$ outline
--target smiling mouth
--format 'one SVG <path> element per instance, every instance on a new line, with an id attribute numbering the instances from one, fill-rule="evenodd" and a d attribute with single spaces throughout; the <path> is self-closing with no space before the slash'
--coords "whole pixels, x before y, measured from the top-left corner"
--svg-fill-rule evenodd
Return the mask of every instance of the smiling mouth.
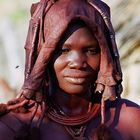
<path id="1" fill-rule="evenodd" d="M 86 78 L 84 77 L 64 77 L 66 78 L 64 79 L 70 83 L 80 85 L 80 84 L 84 84 L 86 82 Z"/>

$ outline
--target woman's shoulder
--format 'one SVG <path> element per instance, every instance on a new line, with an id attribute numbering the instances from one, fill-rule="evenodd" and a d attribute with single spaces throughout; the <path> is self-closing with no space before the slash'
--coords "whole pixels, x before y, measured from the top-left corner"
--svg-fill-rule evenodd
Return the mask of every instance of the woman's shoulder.
<path id="1" fill-rule="evenodd" d="M 116 108 L 121 108 L 123 110 L 124 109 L 128 111 L 129 109 L 132 110 L 138 110 L 139 111 L 140 110 L 140 106 L 134 102 L 126 99 L 120 98 L 119 98 L 114 101 L 108 101 L 107 104 L 108 106 Z"/>
<path id="2" fill-rule="evenodd" d="M 117 99 L 117 100 L 110 102 L 111 109 L 112 107 L 118 114 L 118 115 L 124 119 L 124 121 L 128 121 L 129 119 L 129 122 L 134 120 L 135 119 L 140 122 L 140 106 L 137 104 L 129 100 L 125 99 Z"/>
<path id="3" fill-rule="evenodd" d="M 13 140 L 15 135 L 19 130 L 22 126 L 23 124 L 21 120 L 20 120 L 11 113 L 7 113 L 7 114 L 0 116 L 0 133 L 1 139 L 6 140 Z"/>
<path id="4" fill-rule="evenodd" d="M 22 135 L 26 135 L 28 134 L 29 126 L 29 122 L 31 121 L 33 112 L 32 111 L 26 112 L 20 112 L 15 110 L 0 116 L 0 134 L 1 138 L 0 139 L 5 140 L 14 140 L 16 138 L 21 136 Z"/>
<path id="5" fill-rule="evenodd" d="M 113 111 L 111 112 L 114 112 L 115 116 L 118 116 L 116 120 L 118 120 L 118 126 L 117 124 L 118 129 L 125 131 L 127 131 L 128 134 L 132 134 L 130 135 L 134 138 L 132 139 L 140 139 L 140 133 L 139 135 L 140 125 L 140 106 L 137 104 L 129 100 L 125 99 L 117 99 L 118 100 L 114 101 L 114 104 L 112 101 L 112 105 Z"/>
<path id="6" fill-rule="evenodd" d="M 119 100 L 118 101 L 118 106 L 116 106 L 116 108 L 120 106 L 120 117 L 122 117 L 124 122 L 128 122 L 130 126 L 130 122 L 134 123 L 139 122 L 139 128 L 140 126 L 140 106 L 137 104 L 129 100 L 125 99 L 121 99 Z"/>

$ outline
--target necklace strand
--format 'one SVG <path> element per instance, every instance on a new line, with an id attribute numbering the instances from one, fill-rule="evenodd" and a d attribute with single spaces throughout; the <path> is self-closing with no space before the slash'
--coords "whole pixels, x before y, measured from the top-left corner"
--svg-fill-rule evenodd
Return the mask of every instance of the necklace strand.
<path id="1" fill-rule="evenodd" d="M 93 118 L 95 118 L 98 114 L 100 111 L 100 105 L 98 104 L 94 104 L 92 108 L 91 107 L 91 111 L 86 113 L 87 114 L 81 115 L 79 115 L 74 117 L 66 116 L 63 112 L 62 114 L 62 109 L 61 111 L 57 111 L 59 110 L 51 107 L 50 109 L 49 109 L 47 114 L 49 118 L 56 122 L 61 124 L 64 125 L 71 126 L 82 125 L 86 123 Z"/>
<path id="2" fill-rule="evenodd" d="M 86 114 L 73 117 L 68 116 L 59 106 L 55 104 L 53 100 L 50 99 L 50 107 L 47 113 L 48 117 L 54 121 L 64 126 L 65 130 L 75 139 L 79 139 L 81 140 L 85 139 L 84 136 L 85 131 L 87 126 L 88 121 L 89 121 L 93 118 L 95 118 L 98 114 L 100 110 L 100 104 L 93 104 L 93 106 L 91 102 L 90 101 L 88 108 L 88 110 Z"/>
<path id="3" fill-rule="evenodd" d="M 87 122 L 91 120 L 91 119 L 96 117 L 100 110 L 100 104 L 96 104 L 92 105 L 91 104 L 90 102 L 89 105 L 87 113 L 81 116 L 81 115 L 73 117 L 68 116 L 62 109 L 51 100 L 51 104 L 49 109 L 47 113 L 48 117 L 54 121 L 60 124 L 64 125 L 64 127 L 69 134 L 75 139 L 79 138 L 81 139 L 79 140 L 84 139 L 84 134 L 87 126 Z"/>

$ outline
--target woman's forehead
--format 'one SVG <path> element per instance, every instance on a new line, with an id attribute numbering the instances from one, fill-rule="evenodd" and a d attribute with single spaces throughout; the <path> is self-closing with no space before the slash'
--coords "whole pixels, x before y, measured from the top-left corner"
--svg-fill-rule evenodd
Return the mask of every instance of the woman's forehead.
<path id="1" fill-rule="evenodd" d="M 73 32 L 71 36 L 65 41 L 63 45 L 72 45 L 76 46 L 80 45 L 81 46 L 93 46 L 98 44 L 98 42 L 94 35 L 89 30 L 87 27 L 84 27 L 80 28 Z"/>
<path id="2" fill-rule="evenodd" d="M 85 33 L 85 35 L 89 33 L 90 34 L 94 34 L 92 33 L 91 33 L 90 28 L 83 22 L 85 21 L 81 21 L 79 20 L 74 22 L 73 22 L 69 24 L 67 29 L 65 31 L 61 38 L 59 43 L 61 44 L 65 44 L 63 43 L 67 41 L 65 40 L 70 40 L 68 39 L 72 37 L 71 36 L 81 29 L 85 32 L 83 34 L 83 31 L 81 35 L 83 38 Z M 76 35 L 75 36 L 76 38 Z"/>

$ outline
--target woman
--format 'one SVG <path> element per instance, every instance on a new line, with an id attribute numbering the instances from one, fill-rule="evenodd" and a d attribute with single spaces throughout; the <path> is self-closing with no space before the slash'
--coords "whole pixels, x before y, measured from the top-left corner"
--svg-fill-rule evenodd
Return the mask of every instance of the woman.
<path id="1" fill-rule="evenodd" d="M 25 80 L 19 96 L 15 99 L 10 101 L 5 105 L 0 105 L 1 114 L 3 114 L 0 119 L 0 135 L 2 140 L 22 140 L 26 139 L 51 140 L 73 140 L 77 139 L 82 140 L 132 140 L 130 139 L 140 140 L 139 130 L 140 116 L 139 106 L 129 101 L 122 99 L 120 99 L 122 75 L 119 62 L 119 58 L 115 42 L 113 29 L 110 20 L 109 7 L 104 3 L 100 1 L 80 0 L 62 0 L 54 1 L 48 0 L 43 0 L 40 2 L 33 6 L 31 11 L 32 17 L 25 47 L 26 51 Z M 1 135 L 5 133 L 7 135 Z"/>

